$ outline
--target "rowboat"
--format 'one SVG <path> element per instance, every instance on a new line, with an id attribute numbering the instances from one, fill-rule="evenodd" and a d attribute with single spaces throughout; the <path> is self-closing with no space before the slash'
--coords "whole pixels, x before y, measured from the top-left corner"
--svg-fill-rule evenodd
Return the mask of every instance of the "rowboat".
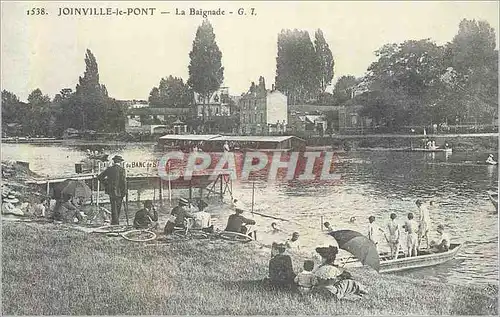
<path id="1" fill-rule="evenodd" d="M 441 264 L 453 259 L 461 248 L 462 244 L 451 244 L 450 249 L 446 252 L 434 253 L 426 251 L 419 251 L 419 255 L 414 257 L 398 257 L 398 259 L 391 260 L 387 256 L 381 257 L 380 268 L 379 273 L 386 273 L 402 271 L 433 266 Z"/>
<path id="2" fill-rule="evenodd" d="M 494 206 L 498 213 L 498 193 L 494 192 L 490 192 L 489 194 L 488 192 L 488 196 L 490 200 Z"/>
<path id="3" fill-rule="evenodd" d="M 462 244 L 451 244 L 449 251 L 445 252 L 435 253 L 423 250 L 419 250 L 419 255 L 412 257 L 405 257 L 404 253 L 400 252 L 397 259 L 390 259 L 389 254 L 387 253 L 380 254 L 380 266 L 379 273 L 388 273 L 408 270 L 428 267 L 442 264 L 454 258 L 461 248 Z M 357 267 L 362 266 L 360 262 L 354 259 L 345 263 L 345 267 Z"/>

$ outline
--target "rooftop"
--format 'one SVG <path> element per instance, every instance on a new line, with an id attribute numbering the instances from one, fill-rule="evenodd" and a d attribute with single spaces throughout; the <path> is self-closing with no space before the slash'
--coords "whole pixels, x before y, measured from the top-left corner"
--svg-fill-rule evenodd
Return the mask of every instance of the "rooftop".
<path id="1" fill-rule="evenodd" d="M 128 109 L 127 114 L 130 115 L 180 115 L 187 114 L 189 113 L 191 109 L 189 108 L 161 108 L 147 107 L 144 107 L 140 108 L 132 108 Z"/>

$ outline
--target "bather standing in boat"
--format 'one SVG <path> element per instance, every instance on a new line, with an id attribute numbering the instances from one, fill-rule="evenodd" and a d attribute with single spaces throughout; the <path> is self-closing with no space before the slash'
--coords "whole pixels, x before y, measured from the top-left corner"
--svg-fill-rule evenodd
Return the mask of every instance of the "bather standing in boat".
<path id="1" fill-rule="evenodd" d="M 429 231 L 429 227 L 431 226 L 431 222 L 428 208 L 424 205 L 422 200 L 418 199 L 417 199 L 415 203 L 416 204 L 418 209 L 419 209 L 419 222 L 418 237 L 418 247 L 420 247 L 423 238 L 425 238 L 427 247 L 427 250 L 429 247 L 429 237 L 428 239 Z"/>
<path id="2" fill-rule="evenodd" d="M 373 243 L 374 241 L 375 246 L 378 248 L 379 237 L 378 232 L 384 232 L 382 229 L 375 224 L 375 217 L 373 216 L 371 216 L 367 219 L 369 220 L 368 233 L 368 237 Z"/>
<path id="3" fill-rule="evenodd" d="M 395 213 L 391 213 L 390 217 L 391 221 L 387 224 L 388 234 L 389 232 L 389 236 L 388 238 L 386 234 L 386 239 L 389 245 L 392 259 L 397 259 L 398 253 L 399 253 L 400 235 L 400 230 L 399 225 L 395 222 L 396 217 L 397 217 Z"/>
<path id="4" fill-rule="evenodd" d="M 413 213 L 409 213 L 408 215 L 408 219 L 405 224 L 404 227 L 407 234 L 407 257 L 416 256 L 417 256 L 418 230 L 417 232 L 418 225 L 414 219 L 414 217 Z"/>

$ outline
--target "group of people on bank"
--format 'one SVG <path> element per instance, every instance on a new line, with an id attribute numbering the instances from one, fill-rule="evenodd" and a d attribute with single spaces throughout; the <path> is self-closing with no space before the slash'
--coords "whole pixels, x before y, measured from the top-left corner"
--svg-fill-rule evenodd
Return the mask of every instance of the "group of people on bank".
<path id="1" fill-rule="evenodd" d="M 445 252 L 449 250 L 450 246 L 450 238 L 443 225 L 439 224 L 436 228 L 438 235 L 438 239 L 434 240 L 429 240 L 430 231 L 432 227 L 429 211 L 429 207 L 433 209 L 434 202 L 430 201 L 428 207 L 421 199 L 415 201 L 418 211 L 418 221 L 415 217 L 414 213 L 411 212 L 407 214 L 407 219 L 402 226 L 397 220 L 397 215 L 391 212 L 389 222 L 385 225 L 385 230 L 378 226 L 375 222 L 376 218 L 373 216 L 368 217 L 369 223 L 367 237 L 378 246 L 379 244 L 379 236 L 383 235 L 390 249 L 390 257 L 394 259 L 398 258 L 399 250 L 403 247 L 407 257 L 418 256 L 418 250 L 423 249 L 423 243 L 425 239 L 426 249 L 431 252 Z"/>

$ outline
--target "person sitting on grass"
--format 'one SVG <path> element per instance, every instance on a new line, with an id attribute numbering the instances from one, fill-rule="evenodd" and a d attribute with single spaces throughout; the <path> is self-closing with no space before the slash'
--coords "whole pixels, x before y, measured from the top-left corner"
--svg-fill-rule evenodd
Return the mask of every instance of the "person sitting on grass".
<path id="1" fill-rule="evenodd" d="M 431 252 L 435 252 L 437 253 L 441 252 L 445 252 L 449 250 L 451 244 L 450 243 L 450 238 L 448 234 L 445 231 L 444 225 L 441 224 L 437 226 L 437 232 L 439 233 L 439 237 L 437 241 L 431 241 L 430 244 Z"/>
<path id="2" fill-rule="evenodd" d="M 297 285 L 299 291 L 302 295 L 309 294 L 311 291 L 313 286 L 317 285 L 318 279 L 312 272 L 314 268 L 314 261 L 310 260 L 304 260 L 304 270 L 297 275 L 294 280 Z"/>
<path id="3" fill-rule="evenodd" d="M 235 232 L 247 235 L 251 235 L 250 228 L 246 225 L 255 225 L 256 223 L 254 220 L 243 217 L 242 214 L 244 212 L 243 208 L 244 207 L 237 203 L 235 205 L 235 214 L 230 215 L 228 219 L 227 224 L 225 231 L 231 232 Z"/>
<path id="4" fill-rule="evenodd" d="M 151 200 L 147 200 L 143 203 L 144 207 L 136 212 L 134 220 L 134 229 L 156 229 L 158 226 L 158 214 Z"/>
<path id="5" fill-rule="evenodd" d="M 73 198 L 70 194 L 63 194 L 62 200 L 57 202 L 53 215 L 53 219 L 56 221 L 60 221 L 68 223 L 80 222 L 84 220 L 79 210 L 76 205 L 72 202 Z"/>
<path id="6" fill-rule="evenodd" d="M 172 222 L 168 221 L 165 227 L 164 231 L 167 235 L 173 232 L 175 228 L 189 229 L 191 227 L 192 223 L 193 214 L 189 211 L 190 205 L 188 200 L 184 198 L 180 198 L 177 206 L 172 209 L 171 214 L 176 219 Z"/>
<path id="7" fill-rule="evenodd" d="M 39 203 L 35 204 L 33 208 L 33 214 L 37 217 L 45 217 L 48 209 L 49 209 L 49 204 L 48 198 L 44 197 L 41 197 Z"/>
<path id="8" fill-rule="evenodd" d="M 286 248 L 285 244 L 281 243 L 276 246 L 278 254 L 271 258 L 269 262 L 269 281 L 271 285 L 279 287 L 290 287 L 294 284 L 295 274 L 293 270 L 292 260 L 290 256 L 285 254 Z"/>
<path id="9" fill-rule="evenodd" d="M 213 225 L 211 222 L 211 217 L 210 213 L 206 212 L 205 209 L 208 205 L 207 203 L 202 200 L 198 203 L 198 205 L 199 211 L 194 213 L 193 216 L 193 224 L 192 228 L 195 229 L 200 229 L 205 232 L 209 233 L 213 233 L 214 229 Z"/>
<path id="10" fill-rule="evenodd" d="M 353 279 L 351 274 L 335 265 L 336 256 L 338 253 L 338 248 L 333 246 L 326 247 L 320 247 L 316 248 L 316 252 L 322 257 L 322 263 L 314 272 L 314 274 L 317 278 L 317 284 L 313 287 L 313 291 L 328 297 L 333 297 L 338 300 L 346 298 L 347 299 L 358 299 L 363 295 L 368 293 L 363 285 Z"/>

